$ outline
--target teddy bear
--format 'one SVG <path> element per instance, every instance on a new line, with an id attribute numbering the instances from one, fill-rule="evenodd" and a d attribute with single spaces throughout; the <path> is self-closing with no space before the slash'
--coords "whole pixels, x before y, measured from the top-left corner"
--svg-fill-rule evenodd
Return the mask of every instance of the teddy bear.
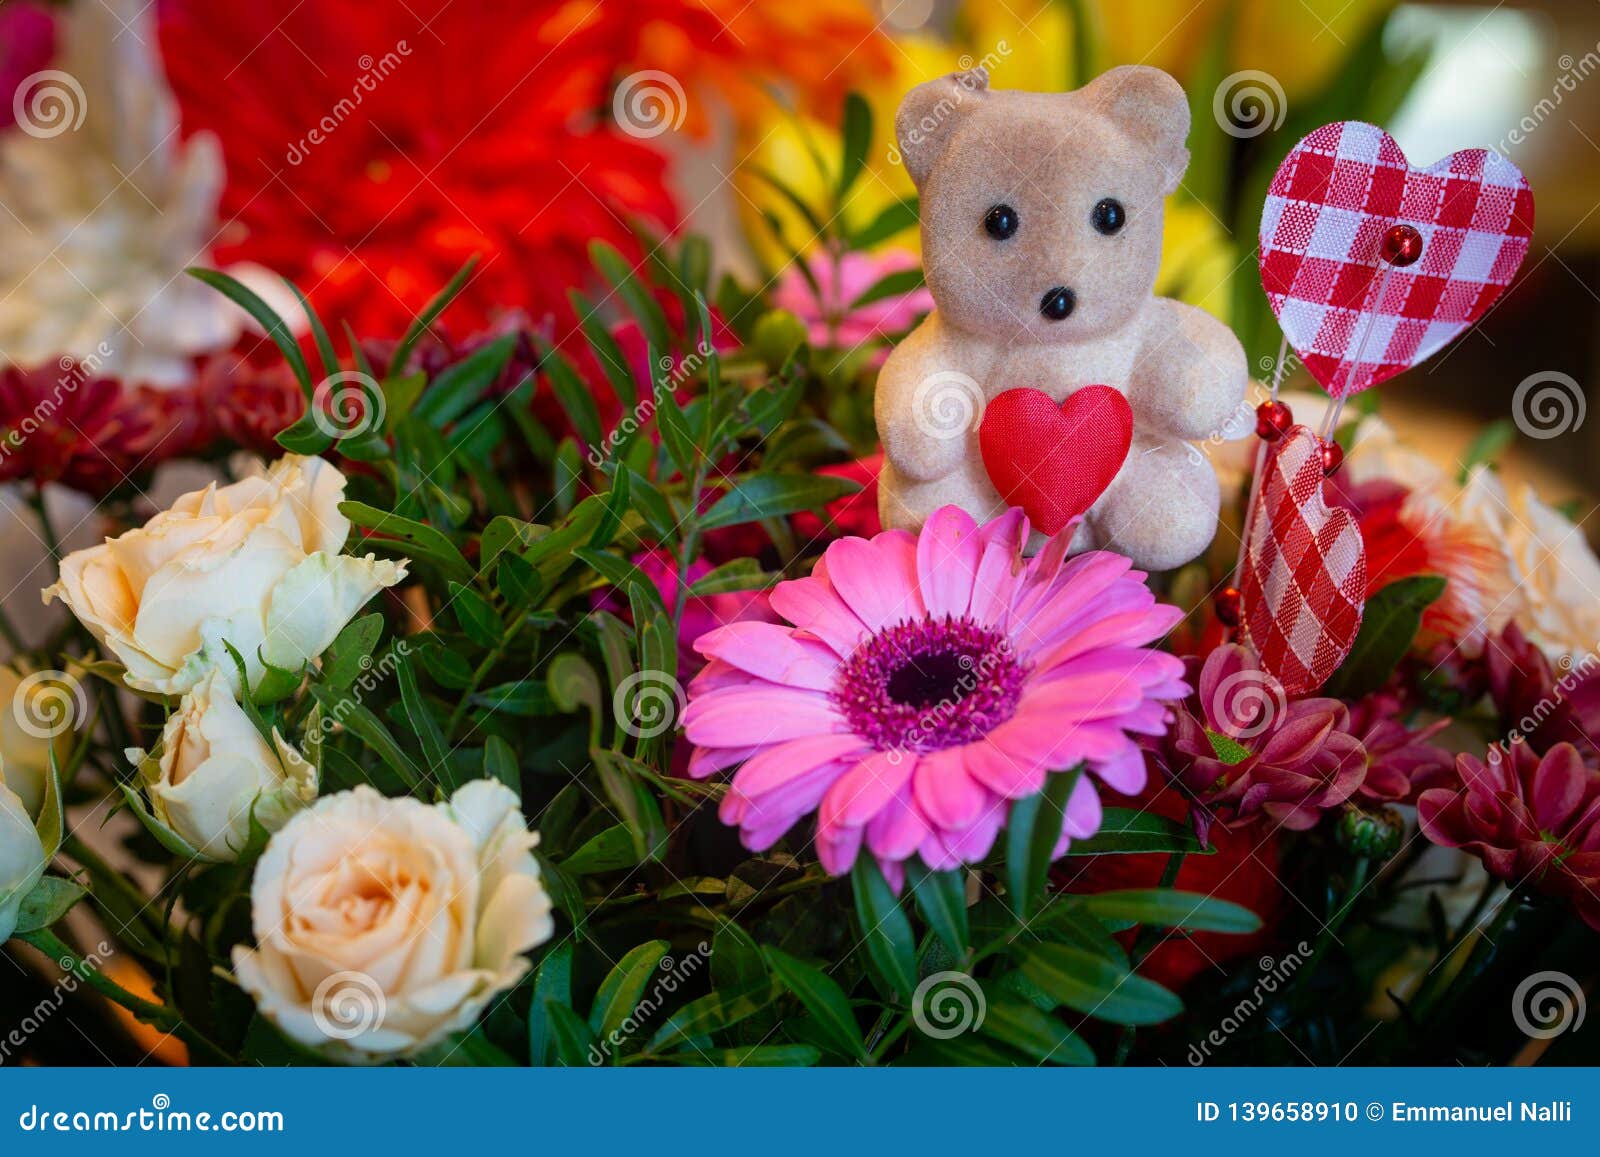
<path id="1" fill-rule="evenodd" d="M 1004 499 L 994 480 L 1002 472 L 1013 500 L 1022 486 L 1073 490 L 1085 506 L 1070 548 L 1117 550 L 1146 570 L 1171 570 L 1204 552 L 1216 532 L 1220 488 L 1210 459 L 1192 443 L 1228 441 L 1246 432 L 1248 371 L 1242 347 L 1229 329 L 1201 310 L 1152 293 L 1161 259 L 1165 198 L 1176 190 L 1188 163 L 1189 104 L 1179 83 L 1157 68 L 1116 67 L 1077 91 L 1050 94 L 992 89 L 982 67 L 924 83 L 907 93 L 896 116 L 897 149 L 920 195 L 924 268 L 935 309 L 890 354 L 876 384 L 875 416 L 885 456 L 878 503 L 884 527 L 917 530 L 935 509 L 954 503 L 982 521 L 1020 504 L 1035 523 L 1032 550 L 1045 541 L 1030 503 Z M 1078 420 L 1064 422 L 1081 390 Z"/>

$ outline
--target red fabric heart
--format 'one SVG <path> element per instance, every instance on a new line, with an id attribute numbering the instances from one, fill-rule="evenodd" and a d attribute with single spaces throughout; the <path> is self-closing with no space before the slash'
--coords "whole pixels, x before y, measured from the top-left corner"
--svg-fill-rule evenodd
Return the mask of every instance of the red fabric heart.
<path id="1" fill-rule="evenodd" d="M 1120 471 L 1131 446 L 1133 416 L 1125 396 L 1107 385 L 1089 385 L 1078 390 L 1059 405 L 1045 393 L 1032 387 L 1004 390 L 986 405 L 979 432 L 982 459 L 990 480 L 1006 503 L 1021 507 L 1034 527 L 1052 536 L 1093 505 Z"/>
<path id="2" fill-rule="evenodd" d="M 1347 396 L 1384 381 L 1432 355 L 1482 316 L 1507 287 L 1529 248 L 1534 218 L 1533 196 L 1524 176 L 1510 161 L 1485 149 L 1462 150 L 1425 169 L 1411 168 L 1396 142 L 1379 127 L 1359 122 L 1341 122 L 1316 129 L 1289 153 L 1270 185 L 1260 228 L 1259 263 L 1263 286 L 1284 333 L 1311 375 L 1335 397 Z M 1383 234 L 1397 223 L 1414 226 L 1424 240 L 1421 257 L 1412 266 L 1389 268 L 1379 257 Z"/>

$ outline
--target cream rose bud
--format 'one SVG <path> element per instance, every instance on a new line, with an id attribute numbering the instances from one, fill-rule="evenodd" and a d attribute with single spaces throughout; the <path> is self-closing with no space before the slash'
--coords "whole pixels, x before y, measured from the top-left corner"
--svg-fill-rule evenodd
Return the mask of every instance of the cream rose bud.
<path id="1" fill-rule="evenodd" d="M 0 780 L 0 944 L 9 939 L 15 930 L 18 914 L 23 900 L 39 882 L 45 873 L 46 859 L 43 843 L 20 797 Z"/>
<path id="2" fill-rule="evenodd" d="M 248 842 L 251 812 L 268 831 L 278 831 L 294 813 L 317 797 L 318 772 L 274 729 L 270 745 L 237 701 L 221 670 L 214 670 L 184 697 L 166 723 L 159 746 L 151 753 L 129 752 L 138 762 L 151 817 L 205 859 L 232 862 Z"/>
<path id="3" fill-rule="evenodd" d="M 59 596 L 83 624 L 126 669 L 125 682 L 134 689 L 172 695 L 189 690 L 210 670 L 220 668 L 235 685 L 238 672 L 223 643 L 230 643 L 244 659 L 252 688 L 265 670 L 261 662 L 296 670 L 320 655 L 346 623 L 379 590 L 401 581 L 406 563 L 340 555 L 351 525 L 338 509 L 346 484 L 342 473 L 322 459 L 290 455 L 275 462 L 263 475 L 186 494 L 142 527 L 63 559 L 60 580 L 43 592 L 46 604 Z"/>
<path id="4" fill-rule="evenodd" d="M 75 727 L 84 722 L 81 716 L 86 698 L 70 677 L 59 672 L 20 673 L 9 666 L 0 666 L 0 757 L 4 763 L 3 782 L 19 796 L 28 813 L 37 817 L 43 802 L 45 782 L 50 772 L 50 754 L 54 750 L 58 765 L 65 763 L 72 749 Z"/>
<path id="5" fill-rule="evenodd" d="M 368 1063 L 410 1054 L 472 1025 L 493 997 L 516 984 L 530 966 L 523 954 L 553 933 L 552 907 L 531 852 L 539 837 L 527 831 L 516 796 L 498 781 L 476 780 L 461 787 L 447 803 L 429 805 L 410 798 L 386 798 L 366 786 L 323 798 L 275 834 L 255 868 L 251 896 L 256 948 L 234 948 L 235 974 L 263 1014 L 292 1039 L 343 1060 Z"/>

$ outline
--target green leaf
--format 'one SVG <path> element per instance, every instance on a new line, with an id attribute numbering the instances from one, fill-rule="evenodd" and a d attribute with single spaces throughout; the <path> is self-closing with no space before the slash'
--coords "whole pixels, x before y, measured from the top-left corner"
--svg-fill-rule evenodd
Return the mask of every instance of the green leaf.
<path id="1" fill-rule="evenodd" d="M 599 1052 L 598 1043 L 588 1025 L 570 1008 L 552 999 L 545 1001 L 545 1014 L 549 1023 L 555 1063 L 565 1067 L 589 1067 L 595 1064 L 595 1053 Z"/>
<path id="2" fill-rule="evenodd" d="M 296 339 L 287 323 L 257 294 L 235 278 L 225 273 L 192 267 L 185 271 L 191 276 L 217 290 L 247 313 L 258 323 L 281 352 L 300 383 L 305 397 L 311 399 L 314 393 L 313 381 Z"/>
<path id="3" fill-rule="evenodd" d="M 470 586 L 452 581 L 449 585 L 450 599 L 448 604 L 466 634 L 476 643 L 486 649 L 494 649 L 504 641 L 505 630 L 499 616 L 490 604 Z"/>
<path id="4" fill-rule="evenodd" d="M 1049 943 L 1035 943 L 1021 947 L 1018 951 L 1022 973 L 1055 1002 L 1100 1019 L 1126 1025 L 1142 1025 L 1159 1023 L 1181 1013 L 1183 1005 L 1177 996 L 1160 985 L 1132 973 L 1105 958 L 1073 946 Z"/>
<path id="5" fill-rule="evenodd" d="M 432 381 L 412 409 L 416 417 L 438 428 L 452 423 L 480 400 L 501 376 L 516 347 L 518 335 L 508 334 L 475 350 L 469 355 L 440 372 Z"/>
<path id="6" fill-rule="evenodd" d="M 484 778 L 499 782 L 508 788 L 520 799 L 522 795 L 521 775 L 516 753 L 509 742 L 499 736 L 490 735 L 485 744 L 483 768 Z"/>
<path id="7" fill-rule="evenodd" d="M 690 478 L 701 455 L 683 412 L 670 389 L 663 385 L 655 391 L 656 404 L 655 413 L 656 424 L 662 440 L 679 471 L 685 478 Z"/>
<path id="8" fill-rule="evenodd" d="M 511 605 L 520 609 L 530 609 L 537 606 L 543 593 L 543 585 L 536 570 L 519 555 L 514 552 L 503 553 L 498 563 L 496 581 L 500 593 Z"/>
<path id="9" fill-rule="evenodd" d="M 887 994 L 908 1001 L 916 985 L 917 962 L 915 941 L 910 922 L 873 856 L 859 854 L 851 874 L 860 930 L 871 961 Z"/>
<path id="10" fill-rule="evenodd" d="M 426 373 L 420 372 L 386 379 L 381 383 L 385 403 L 383 429 L 387 432 L 393 432 L 410 414 L 423 393 L 428 381 Z"/>
<path id="11" fill-rule="evenodd" d="M 599 412 L 589 387 L 560 352 L 551 349 L 545 353 L 542 363 L 553 393 L 580 438 L 591 449 L 602 447 L 605 440 Z"/>
<path id="12" fill-rule="evenodd" d="M 728 992 L 714 992 L 686 1004 L 674 1012 L 662 1025 L 651 1039 L 647 1047 L 649 1052 L 658 1053 L 692 1039 L 729 1028 L 770 1004 L 780 990 L 769 982 L 753 989 Z"/>
<path id="13" fill-rule="evenodd" d="M 469 259 L 445 287 L 427 305 L 409 326 L 391 358 L 386 376 L 392 378 L 402 373 L 416 344 L 445 308 L 461 293 L 478 264 L 480 258 L 475 255 Z"/>
<path id="14" fill-rule="evenodd" d="M 844 1056 L 863 1061 L 868 1059 L 867 1050 L 848 998 L 837 982 L 816 968 L 774 947 L 762 949 L 770 967 L 786 988 L 798 998 L 814 1019 L 819 1029 L 835 1050 Z"/>
<path id="15" fill-rule="evenodd" d="M 659 859 L 665 854 L 669 835 L 655 794 L 641 781 L 626 770 L 626 763 L 615 753 L 596 747 L 590 754 L 605 794 L 627 825 L 634 841 L 636 860 Z"/>
<path id="16" fill-rule="evenodd" d="M 1378 689 L 1386 683 L 1418 634 L 1423 612 L 1445 592 L 1446 578 L 1432 575 L 1420 575 L 1397 580 L 1381 588 L 1367 599 L 1359 632 L 1345 661 L 1324 686 L 1322 694 L 1345 699 L 1355 699 Z"/>
<path id="17" fill-rule="evenodd" d="M 634 867 L 639 861 L 633 836 L 627 824 L 618 824 L 599 833 L 588 840 L 569 857 L 561 862 L 561 867 L 574 875 L 590 875 Z"/>
<path id="18" fill-rule="evenodd" d="M 1121 808 L 1105 808 L 1101 826 L 1094 836 L 1073 841 L 1067 852 L 1069 856 L 1158 852 L 1183 852 L 1191 854 L 1208 854 L 1215 850 L 1203 847 L 1188 826 L 1154 814 Z"/>
<path id="19" fill-rule="evenodd" d="M 428 774 L 448 787 L 454 787 L 453 779 L 450 775 L 449 744 L 436 718 L 421 692 L 415 672 L 410 663 L 402 659 L 396 669 L 403 707 L 407 718 L 420 741 L 423 752 L 428 762 Z"/>
<path id="20" fill-rule="evenodd" d="M 550 951 L 539 964 L 528 1019 L 529 1058 L 532 1065 L 543 1066 L 550 1063 L 554 1052 L 554 1032 L 548 1012 L 548 1002 L 567 1008 L 571 1002 L 571 979 L 573 944 L 570 939 L 563 941 Z"/>
<path id="21" fill-rule="evenodd" d="M 655 486 L 630 467 L 623 467 L 627 478 L 627 491 L 630 495 L 633 506 L 638 510 L 652 530 L 664 542 L 669 542 L 677 536 L 679 522 L 669 502 Z"/>
<path id="22" fill-rule="evenodd" d="M 589 1023 L 601 1040 L 608 1040 L 612 1033 L 621 1032 L 623 1023 L 635 1013 L 646 990 L 670 947 L 667 940 L 652 940 L 636 947 L 624 955 L 601 983 L 590 1012 Z"/>
<path id="23" fill-rule="evenodd" d="M 881 278 L 850 303 L 848 310 L 854 311 L 879 301 L 908 294 L 922 287 L 925 283 L 924 271 L 920 267 L 892 272 Z"/>
<path id="24" fill-rule="evenodd" d="M 913 196 L 888 205 L 869 223 L 850 238 L 852 247 L 859 250 L 872 248 L 917 225 L 919 220 L 919 202 L 917 197 Z"/>
<path id="25" fill-rule="evenodd" d="M 1238 904 L 1197 894 L 1164 889 L 1108 891 L 1082 897 L 1079 903 L 1096 917 L 1114 920 L 1129 920 L 1141 924 L 1246 935 L 1259 929 L 1261 922 L 1256 915 Z"/>
<path id="26" fill-rule="evenodd" d="M 39 816 L 35 823 L 35 829 L 43 848 L 46 862 L 53 858 L 59 849 L 65 834 L 65 806 L 63 801 L 61 775 L 55 748 L 53 744 L 47 748 L 48 760 L 48 771 L 43 777 L 43 799 Z M 0 785 L 5 781 L 0 777 Z M 14 704 L 11 710 L 17 711 Z"/>
<path id="27" fill-rule="evenodd" d="M 319 684 L 312 684 L 310 690 L 329 717 L 337 721 L 374 751 L 385 764 L 413 791 L 425 780 L 423 774 L 376 715 L 363 705 L 340 695 Z"/>
<path id="28" fill-rule="evenodd" d="M 638 323 L 650 346 L 658 350 L 665 350 L 671 347 L 671 335 L 664 312 L 654 296 L 637 280 L 630 265 L 620 252 L 605 242 L 596 240 L 590 243 L 589 252 L 592 261 L 623 301 L 628 311 Z"/>
<path id="29" fill-rule="evenodd" d="M 553 714 L 558 709 L 547 682 L 536 677 L 496 685 L 471 695 L 470 704 L 483 707 L 491 712 L 523 717 L 535 717 Z"/>
<path id="30" fill-rule="evenodd" d="M 485 575 L 501 561 L 503 553 L 511 551 L 520 557 L 552 531 L 542 524 L 528 522 L 505 515 L 496 515 L 485 527 L 480 537 L 480 569 Z"/>
<path id="31" fill-rule="evenodd" d="M 753 989 L 768 982 L 769 974 L 766 962 L 754 940 L 741 927 L 730 921 L 722 921 L 719 926 L 712 944 L 711 968 L 713 985 L 718 991 L 729 991 Z"/>
<path id="32" fill-rule="evenodd" d="M 865 99 L 855 92 L 846 94 L 843 113 L 841 166 L 836 191 L 837 198 L 842 202 L 861 174 L 871 142 L 873 127 L 872 111 Z"/>
<path id="33" fill-rule="evenodd" d="M 1055 846 L 1061 835 L 1067 801 L 1084 769 L 1080 767 L 1070 772 L 1050 775 L 1042 792 L 1014 803 L 1007 826 L 1006 841 L 1007 876 L 1013 911 L 1025 921 L 1033 912 L 1044 891 Z"/>
<path id="34" fill-rule="evenodd" d="M 342 501 L 338 509 L 356 525 L 386 537 L 365 537 L 358 545 L 363 547 L 382 548 L 431 563 L 447 578 L 463 583 L 471 582 L 474 572 L 460 551 L 446 535 L 431 526 L 354 501 Z"/>
<path id="35" fill-rule="evenodd" d="M 813 1046 L 802 1044 L 754 1045 L 723 1049 L 701 1050 L 693 1049 L 664 1055 L 661 1059 L 683 1065 L 729 1068 L 752 1067 L 807 1067 L 815 1064 L 820 1058 L 820 1051 Z"/>
<path id="36" fill-rule="evenodd" d="M 637 386 L 629 363 L 610 331 L 606 326 L 597 307 L 578 290 L 570 290 L 568 296 L 585 338 L 604 375 L 624 408 L 631 409 L 638 404 Z"/>
<path id="37" fill-rule="evenodd" d="M 54 925 L 87 893 L 83 887 L 69 880 L 45 875 L 22 900 L 13 934 L 18 936 Z"/>
<path id="38" fill-rule="evenodd" d="M 1517 430 L 1513 420 L 1502 418 L 1487 425 L 1476 436 L 1465 451 L 1457 481 L 1464 485 L 1468 480 L 1473 468 L 1481 464 L 1494 464 L 1516 439 Z"/>
<path id="39" fill-rule="evenodd" d="M 858 492 L 862 487 L 849 480 L 822 475 L 778 474 L 757 474 L 743 477 L 711 507 L 701 521 L 702 528 L 708 530 L 782 516 L 806 510 L 818 510 L 834 500 Z"/>
<path id="40" fill-rule="evenodd" d="M 1095 1065 L 1095 1056 L 1092 1049 L 1072 1030 L 1052 1015 L 1025 1002 L 1001 996 L 989 999 L 981 1028 L 982 1032 L 1042 1062 L 1066 1065 Z"/>
<path id="41" fill-rule="evenodd" d="M 370 656 L 383 632 L 383 616 L 378 613 L 371 613 L 353 620 L 342 629 L 323 656 L 320 680 L 323 685 L 340 690 L 347 688 L 364 672 L 372 666 Z"/>
<path id="42" fill-rule="evenodd" d="M 933 871 L 918 860 L 908 866 L 908 877 L 919 911 L 935 933 L 957 959 L 964 958 L 969 946 L 969 934 L 964 870 Z"/>
<path id="43" fill-rule="evenodd" d="M 765 589 L 776 577 L 764 571 L 754 558 L 738 558 L 717 567 L 689 586 L 689 596 L 702 597 L 724 593 Z"/>
<path id="44" fill-rule="evenodd" d="M 299 301 L 316 345 L 325 377 L 330 377 L 339 372 L 340 363 L 324 324 L 306 296 L 295 283 L 287 278 L 282 278 L 283 283 L 287 286 Z"/>
<path id="45" fill-rule="evenodd" d="M 1234 766 L 1251 757 L 1252 752 L 1229 736 L 1206 729 L 1206 737 L 1216 757 L 1228 766 Z"/>

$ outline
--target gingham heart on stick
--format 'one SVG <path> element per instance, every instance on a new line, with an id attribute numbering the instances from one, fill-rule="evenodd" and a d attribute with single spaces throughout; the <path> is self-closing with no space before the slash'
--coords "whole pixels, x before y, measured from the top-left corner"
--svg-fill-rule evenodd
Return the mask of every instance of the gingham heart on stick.
<path id="1" fill-rule="evenodd" d="M 1259 263 L 1264 288 L 1282 330 L 1312 376 L 1336 399 L 1382 382 L 1432 355 L 1483 315 L 1510 282 L 1528 250 L 1535 216 L 1531 189 L 1516 165 L 1484 148 L 1459 151 L 1424 169 L 1411 168 L 1396 142 L 1379 127 L 1360 122 L 1341 122 L 1316 129 L 1293 149 L 1277 171 L 1266 199 L 1260 231 Z M 1387 267 L 1378 257 L 1384 232 L 1396 224 L 1412 225 L 1422 236 L 1422 258 L 1409 267 Z"/>
<path id="2" fill-rule="evenodd" d="M 1328 507 L 1323 500 L 1324 469 L 1319 438 L 1305 426 L 1293 426 L 1276 445 L 1268 445 L 1239 584 L 1242 626 L 1264 669 L 1278 678 L 1287 694 L 1302 694 L 1319 688 L 1345 660 L 1360 627 L 1366 586 L 1366 554 L 1363 540 L 1352 514 L 1342 507 Z"/>

